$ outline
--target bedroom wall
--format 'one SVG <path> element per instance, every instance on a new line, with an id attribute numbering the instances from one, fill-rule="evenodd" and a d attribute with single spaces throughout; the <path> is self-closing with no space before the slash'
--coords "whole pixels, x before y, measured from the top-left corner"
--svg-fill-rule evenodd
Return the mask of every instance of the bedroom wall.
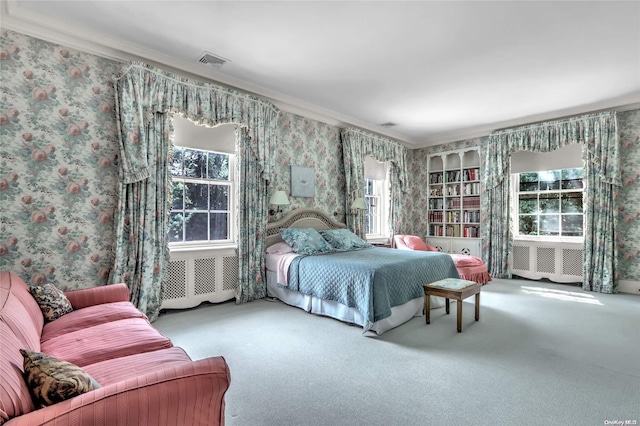
<path id="1" fill-rule="evenodd" d="M 314 167 L 315 171 L 315 197 L 311 198 L 295 197 L 288 197 L 292 205 L 284 207 L 282 212 L 270 218 L 270 221 L 277 220 L 292 209 L 299 208 L 317 208 L 331 214 L 338 212 L 337 220 L 344 221 L 345 201 L 344 195 L 345 181 L 342 153 L 342 146 L 340 142 L 340 128 L 313 120 L 297 115 L 280 111 L 278 119 L 276 157 L 277 161 L 273 183 L 270 189 L 270 193 L 277 190 L 283 190 L 290 194 L 290 166 Z"/>
<path id="2" fill-rule="evenodd" d="M 76 289 L 106 284 L 110 267 L 113 263 L 113 216 L 116 200 L 116 155 L 118 148 L 111 76 L 117 69 L 118 63 L 9 31 L 2 31 L 0 54 L 2 97 L 0 101 L 0 205 L 0 270 L 12 270 L 31 283 L 54 282 L 61 288 Z"/>
<path id="3" fill-rule="evenodd" d="M 618 229 L 620 267 L 618 273 L 621 280 L 640 282 L 640 109 L 618 112 L 618 122 L 621 146 L 620 150 L 623 187 L 619 189 L 618 198 L 619 230 Z M 409 216 L 412 226 L 410 230 L 412 234 L 426 236 L 428 225 L 426 218 L 427 194 L 427 176 L 426 165 L 430 154 L 473 146 L 480 146 L 482 151 L 489 137 L 483 137 L 413 150 L 408 155 L 411 183 L 411 191 Z M 628 288 L 634 288 L 632 283 Z"/>
<path id="4" fill-rule="evenodd" d="M 0 50 L 2 93 L 0 103 L 0 270 L 12 270 L 31 283 L 52 282 L 64 289 L 86 288 L 106 284 L 113 259 L 112 246 L 114 239 L 113 215 L 116 207 L 117 163 L 118 146 L 111 76 L 118 71 L 119 63 L 3 29 Z M 273 184 L 276 188 L 290 192 L 290 165 L 314 167 L 316 171 L 316 193 L 314 198 L 290 198 L 291 203 L 283 213 L 293 208 L 314 207 L 330 212 L 344 212 L 344 178 L 339 128 L 282 111 L 278 118 L 275 178 Z"/>

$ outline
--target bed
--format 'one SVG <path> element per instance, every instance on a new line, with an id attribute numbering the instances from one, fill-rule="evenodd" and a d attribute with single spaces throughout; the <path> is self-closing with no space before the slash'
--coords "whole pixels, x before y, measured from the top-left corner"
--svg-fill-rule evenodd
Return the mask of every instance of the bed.
<path id="1" fill-rule="evenodd" d="M 403 251 L 389 248 L 371 247 L 342 252 L 335 252 L 312 255 L 279 252 L 266 254 L 267 274 L 267 296 L 312 313 L 330 317 L 347 323 L 362 326 L 364 334 L 371 333 L 381 334 L 408 321 L 415 316 L 423 315 L 424 300 L 422 284 L 433 282 L 448 277 L 459 277 L 450 256 L 437 252 L 425 252 Z M 317 209 L 296 209 L 279 220 L 268 225 L 266 239 L 267 251 L 282 244 L 281 229 L 294 228 L 310 228 L 320 231 L 346 229 L 346 226 Z M 442 307 L 444 303 L 440 298 L 433 298 L 431 307 Z"/>

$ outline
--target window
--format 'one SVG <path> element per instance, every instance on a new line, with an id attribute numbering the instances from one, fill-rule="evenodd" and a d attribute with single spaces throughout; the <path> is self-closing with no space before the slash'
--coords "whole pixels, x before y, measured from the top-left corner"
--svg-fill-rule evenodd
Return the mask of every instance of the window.
<path id="1" fill-rule="evenodd" d="M 365 214 L 365 233 L 368 238 L 384 237 L 388 237 L 387 226 L 387 212 L 388 210 L 386 201 L 388 197 L 386 189 L 386 180 L 377 180 L 365 178 L 365 203 L 367 207 Z"/>
<path id="2" fill-rule="evenodd" d="M 583 237 L 583 168 L 571 168 L 557 170 L 521 173 L 514 174 L 514 186 L 515 194 L 514 199 L 517 216 L 515 237 L 526 237 L 535 236 L 547 239 L 554 239 L 562 237 Z"/>
<path id="3" fill-rule="evenodd" d="M 233 181 L 234 155 L 180 147 L 175 147 L 173 153 L 173 161 L 171 165 L 171 174 L 173 178 L 172 199 L 169 228 L 169 243 L 179 243 L 230 242 L 233 238 L 233 216 L 232 212 L 234 188 Z"/>

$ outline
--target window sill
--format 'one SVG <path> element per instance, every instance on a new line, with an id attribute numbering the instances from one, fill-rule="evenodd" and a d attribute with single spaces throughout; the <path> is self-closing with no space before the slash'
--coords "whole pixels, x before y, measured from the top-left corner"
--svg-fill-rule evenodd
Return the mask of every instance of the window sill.
<path id="1" fill-rule="evenodd" d="M 565 243 L 584 244 L 584 238 L 580 237 L 551 237 L 521 236 L 514 236 L 513 241 L 524 242 L 532 242 L 555 243 Z"/>
<path id="2" fill-rule="evenodd" d="M 373 237 L 368 237 L 367 236 L 366 241 L 371 244 L 376 245 L 390 244 L 390 240 L 388 236 L 374 236 L 376 237 L 371 236 Z"/>
<path id="3" fill-rule="evenodd" d="M 209 244 L 205 245 L 169 245 L 169 249 L 171 253 L 188 252 L 210 251 L 225 250 L 237 250 L 237 244 L 226 243 L 228 244 L 219 244 L 213 245 Z"/>

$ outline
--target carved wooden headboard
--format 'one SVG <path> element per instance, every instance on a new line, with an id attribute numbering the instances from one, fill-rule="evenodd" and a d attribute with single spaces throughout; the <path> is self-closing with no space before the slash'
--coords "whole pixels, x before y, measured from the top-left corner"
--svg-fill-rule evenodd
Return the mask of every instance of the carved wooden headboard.
<path id="1" fill-rule="evenodd" d="M 345 224 L 336 221 L 330 216 L 323 211 L 316 209 L 303 208 L 293 210 L 277 221 L 269 223 L 267 227 L 266 242 L 267 247 L 282 241 L 279 231 L 284 228 L 312 228 L 318 230 L 338 229 L 347 228 Z"/>

